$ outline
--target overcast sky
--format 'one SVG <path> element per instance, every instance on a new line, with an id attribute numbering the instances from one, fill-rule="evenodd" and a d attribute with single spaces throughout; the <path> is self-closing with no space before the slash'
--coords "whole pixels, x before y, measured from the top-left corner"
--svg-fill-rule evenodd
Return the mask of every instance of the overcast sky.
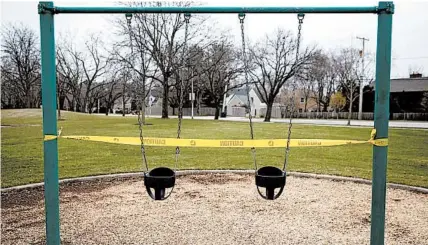
<path id="1" fill-rule="evenodd" d="M 395 5 L 395 12 L 393 19 L 392 52 L 393 58 L 391 78 L 408 77 L 410 69 L 419 69 L 426 77 L 428 73 L 428 13 L 428 0 L 396 0 Z M 366 52 L 375 52 L 376 46 L 377 15 L 371 14 L 306 14 L 302 30 L 303 44 L 314 44 L 325 49 L 335 49 L 339 47 L 350 47 L 361 48 L 363 43 L 355 37 L 364 37 L 370 39 L 366 44 Z M 73 36 L 76 43 L 82 43 L 88 33 L 101 32 L 106 40 L 112 35 L 111 14 L 64 14 L 55 16 L 55 29 L 57 38 L 60 33 L 69 33 Z M 379 1 L 363 0 L 296 0 L 292 1 L 276 0 L 253 1 L 245 0 L 206 0 L 202 2 L 209 6 L 348 6 L 377 6 Z M 296 14 L 247 14 L 245 25 L 247 36 L 253 42 L 280 27 L 286 28 L 296 33 L 297 27 Z M 20 22 L 31 27 L 39 33 L 39 17 L 37 11 L 38 1 L 1 1 L 1 25 Z M 237 41 L 240 34 L 239 21 L 236 14 L 219 14 L 211 16 L 212 21 L 215 21 L 215 29 L 229 28 L 236 36 Z M 115 1 L 62 1 L 54 1 L 55 6 L 115 6 Z"/>

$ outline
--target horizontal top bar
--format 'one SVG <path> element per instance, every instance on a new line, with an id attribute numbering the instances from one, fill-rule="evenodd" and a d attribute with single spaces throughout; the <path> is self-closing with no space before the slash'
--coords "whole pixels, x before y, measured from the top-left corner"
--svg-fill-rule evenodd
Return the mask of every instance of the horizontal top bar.
<path id="1" fill-rule="evenodd" d="M 393 13 L 393 6 L 387 8 L 381 9 L 376 6 L 370 7 L 208 7 L 204 6 L 190 7 L 58 7 L 50 8 L 42 6 L 42 10 L 52 12 L 56 14 L 64 13 L 62 14 L 80 13 L 91 14 L 89 13 L 100 14 L 125 13 L 189 13 L 202 14 L 225 13 L 268 13 L 270 14 L 277 13 L 281 14 L 286 13 L 360 13 L 372 13 L 374 14 L 382 12 L 388 12 Z"/>

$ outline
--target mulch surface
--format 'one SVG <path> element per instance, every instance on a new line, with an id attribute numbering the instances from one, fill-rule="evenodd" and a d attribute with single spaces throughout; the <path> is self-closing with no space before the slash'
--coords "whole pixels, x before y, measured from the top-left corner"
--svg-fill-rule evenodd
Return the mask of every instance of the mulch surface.
<path id="1" fill-rule="evenodd" d="M 87 182 L 69 183 L 61 186 L 60 193 L 61 238 L 63 244 L 312 244 L 369 244 L 370 230 L 371 186 L 348 182 L 292 177 L 288 177 L 285 190 L 281 197 L 274 201 L 267 201 L 258 196 L 254 183 L 254 177 L 250 175 L 225 174 L 178 176 L 174 191 L 169 199 L 160 202 L 151 200 L 146 193 L 142 178 L 115 179 Z M 2 221 L 1 236 L 1 244 L 45 244 L 45 229 L 43 187 L 35 189 L 2 193 L 1 202 Z M 386 244 L 428 244 L 428 195 L 388 188 L 387 194 L 386 235 Z"/>

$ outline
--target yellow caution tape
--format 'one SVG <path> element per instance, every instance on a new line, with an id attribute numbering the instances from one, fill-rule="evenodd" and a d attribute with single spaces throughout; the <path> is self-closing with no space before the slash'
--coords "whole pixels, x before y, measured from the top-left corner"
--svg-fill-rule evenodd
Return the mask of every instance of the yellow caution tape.
<path id="1" fill-rule="evenodd" d="M 56 135 L 44 135 L 44 141 L 48 141 L 56 139 L 61 136 L 62 128 L 62 127 L 58 130 L 58 134 Z"/>
<path id="2" fill-rule="evenodd" d="M 44 141 L 48 141 L 53 140 L 58 138 L 58 136 L 54 135 L 44 135 Z"/>
<path id="3" fill-rule="evenodd" d="M 229 148 L 249 148 L 253 147 L 260 148 L 266 148 L 285 147 L 287 142 L 286 139 L 270 139 L 250 140 L 228 139 L 187 139 L 165 138 L 144 138 L 144 144 L 149 146 L 184 147 L 210 147 L 218 148 L 222 147 Z M 290 143 L 290 147 L 302 147 L 325 146 L 332 146 L 367 143 L 367 141 L 345 140 L 308 139 L 291 139 Z M 118 137 L 96 136 L 60 136 L 63 138 L 91 141 L 132 145 L 140 145 L 140 137 Z"/>
<path id="4" fill-rule="evenodd" d="M 386 138 L 380 138 L 382 139 L 369 140 L 368 142 L 374 145 L 379 146 L 388 146 L 388 139 Z"/>
<path id="5" fill-rule="evenodd" d="M 251 140 L 229 139 L 188 139 L 166 138 L 158 138 L 146 137 L 144 140 L 144 144 L 149 146 L 182 147 L 198 147 L 221 148 L 249 148 L 253 147 L 258 148 L 265 148 L 286 147 L 287 142 L 286 139 L 265 139 Z M 388 138 L 375 139 L 376 135 L 376 129 L 373 129 L 369 141 L 347 140 L 312 139 L 290 139 L 290 147 L 304 147 L 327 146 L 334 146 L 354 144 L 370 143 L 377 146 L 388 146 Z M 45 135 L 44 138 L 45 141 L 57 139 L 58 137 L 70 139 L 111 143 L 133 145 L 140 145 L 141 143 L 139 137 L 120 137 L 98 136 L 61 136 L 61 131 L 59 131 L 59 136 L 53 135 Z"/>
<path id="6" fill-rule="evenodd" d="M 372 129 L 371 134 L 371 136 L 369 140 L 367 141 L 370 143 L 377 146 L 388 146 L 388 138 L 383 138 L 375 139 L 376 137 L 376 129 Z"/>

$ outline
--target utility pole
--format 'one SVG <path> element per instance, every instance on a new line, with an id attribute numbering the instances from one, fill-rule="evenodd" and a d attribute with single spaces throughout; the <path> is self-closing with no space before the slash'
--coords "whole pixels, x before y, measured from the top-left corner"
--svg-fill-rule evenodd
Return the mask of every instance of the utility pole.
<path id="1" fill-rule="evenodd" d="M 190 100 L 191 98 L 191 119 L 195 118 L 194 117 L 194 101 L 195 97 L 194 92 L 193 77 L 193 70 L 192 68 L 191 75 L 191 93 L 190 98 L 191 96 Z"/>
<path id="2" fill-rule="evenodd" d="M 227 116 L 226 109 L 226 105 L 227 93 L 225 92 L 223 97 L 222 112 L 223 114 L 224 112 L 225 117 Z M 227 87 L 228 87 L 226 83 L 225 87 L 225 91 L 227 91 Z"/>
<path id="3" fill-rule="evenodd" d="M 365 70 L 364 64 L 365 46 L 365 41 L 369 41 L 369 39 L 362 37 L 358 37 L 356 38 L 362 40 L 362 50 L 360 51 L 360 55 L 362 63 L 362 74 L 359 79 L 359 84 L 360 88 L 359 93 L 359 107 L 358 116 L 358 120 L 362 120 L 362 114 L 363 96 L 363 82 L 365 78 L 364 68 Z"/>

